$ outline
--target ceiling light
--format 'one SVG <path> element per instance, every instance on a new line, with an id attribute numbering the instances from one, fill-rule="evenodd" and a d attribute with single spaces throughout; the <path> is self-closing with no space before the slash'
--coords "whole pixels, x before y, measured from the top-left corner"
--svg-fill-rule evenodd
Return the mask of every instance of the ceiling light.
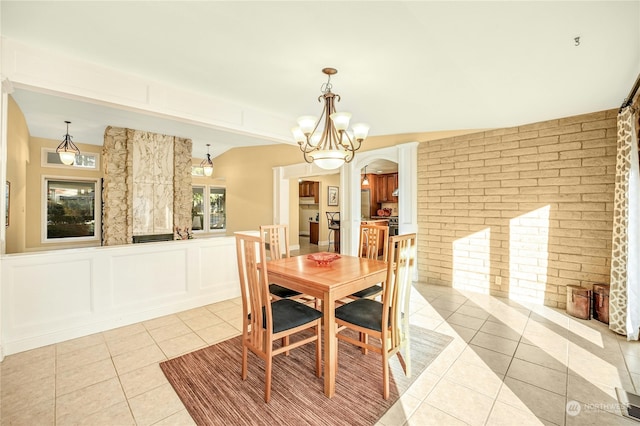
<path id="1" fill-rule="evenodd" d="M 80 154 L 80 150 L 72 141 L 72 137 L 69 133 L 68 128 L 71 121 L 65 121 L 67 128 L 67 130 L 63 140 L 60 144 L 56 149 L 56 151 L 59 155 L 61 162 L 66 165 L 73 165 L 75 161 L 75 157 Z"/>
<path id="2" fill-rule="evenodd" d="M 321 86 L 322 95 L 317 100 L 324 99 L 324 107 L 319 120 L 312 116 L 303 116 L 298 119 L 299 126 L 292 129 L 294 137 L 298 143 L 307 163 L 315 162 L 322 169 L 335 169 L 352 160 L 356 151 L 360 148 L 363 140 L 367 137 L 369 126 L 363 123 L 355 124 L 352 132 L 348 130 L 351 114 L 347 112 L 335 112 L 335 99 L 340 100 L 340 96 L 331 92 L 332 86 L 330 82 L 331 76 L 338 72 L 335 68 L 325 68 L 321 71 L 328 76 L 327 82 Z M 324 128 L 318 129 L 320 123 L 324 118 Z"/>
<path id="3" fill-rule="evenodd" d="M 362 181 L 362 185 L 367 186 L 369 185 L 369 182 L 366 171 L 367 165 L 365 165 L 364 170 L 364 177 Z"/>
<path id="4" fill-rule="evenodd" d="M 204 172 L 205 176 L 212 176 L 213 172 L 213 164 L 210 156 L 209 151 L 210 144 L 206 144 L 207 148 L 207 152 L 206 157 L 200 164 L 200 167 L 202 167 Z"/>

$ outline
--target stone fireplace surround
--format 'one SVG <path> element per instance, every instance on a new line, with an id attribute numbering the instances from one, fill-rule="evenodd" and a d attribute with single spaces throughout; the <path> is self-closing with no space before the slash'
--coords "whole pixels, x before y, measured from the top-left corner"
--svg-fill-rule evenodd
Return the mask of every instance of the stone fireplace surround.
<path id="1" fill-rule="evenodd" d="M 182 138 L 137 130 L 109 126 L 105 130 L 102 156 L 104 176 L 103 182 L 102 245 L 116 245 L 133 243 L 134 236 L 138 237 L 171 234 L 178 238 L 177 229 L 183 230 L 191 228 L 191 207 L 192 203 L 191 178 L 191 161 L 192 143 L 191 139 Z"/>

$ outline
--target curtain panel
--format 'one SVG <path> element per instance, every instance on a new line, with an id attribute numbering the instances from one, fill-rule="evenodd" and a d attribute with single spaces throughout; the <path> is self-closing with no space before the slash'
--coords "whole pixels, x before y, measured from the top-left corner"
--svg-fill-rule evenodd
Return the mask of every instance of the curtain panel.
<path id="1" fill-rule="evenodd" d="M 617 150 L 612 249 L 610 287 L 610 321 L 609 328 L 616 333 L 627 336 L 627 340 L 637 340 L 640 328 L 640 223 L 640 168 L 638 154 L 638 141 L 636 123 L 636 110 L 628 105 L 617 116 Z"/>

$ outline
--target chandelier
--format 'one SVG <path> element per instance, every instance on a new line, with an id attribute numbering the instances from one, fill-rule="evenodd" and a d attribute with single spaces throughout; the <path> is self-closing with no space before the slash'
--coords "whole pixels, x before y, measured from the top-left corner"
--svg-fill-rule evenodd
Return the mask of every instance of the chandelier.
<path id="1" fill-rule="evenodd" d="M 70 121 L 65 121 L 67 130 L 63 140 L 56 149 L 56 151 L 59 155 L 61 162 L 66 165 L 73 165 L 75 161 L 75 157 L 80 154 L 80 150 L 72 141 L 72 137 L 69 133 L 69 127 Z"/>
<path id="2" fill-rule="evenodd" d="M 209 151 L 210 144 L 206 144 L 207 148 L 207 154 L 205 159 L 200 163 L 200 168 L 201 166 L 206 177 L 212 176 L 213 172 L 213 164 L 210 156 Z"/>
<path id="3" fill-rule="evenodd" d="M 336 74 L 337 70 L 333 68 L 325 68 L 321 71 L 328 76 L 327 82 L 321 86 L 322 95 L 317 98 L 319 102 L 324 101 L 324 107 L 319 120 L 312 116 L 303 116 L 298 119 L 298 127 L 292 128 L 292 133 L 302 152 L 307 163 L 315 162 L 322 169 L 335 169 L 351 161 L 369 132 L 369 125 L 362 123 L 355 124 L 352 131 L 348 130 L 351 114 L 347 112 L 336 112 L 335 105 L 335 100 L 340 101 L 340 96 L 331 92 L 332 86 L 330 80 L 332 75 Z M 317 129 L 323 120 L 324 124 L 323 129 Z"/>

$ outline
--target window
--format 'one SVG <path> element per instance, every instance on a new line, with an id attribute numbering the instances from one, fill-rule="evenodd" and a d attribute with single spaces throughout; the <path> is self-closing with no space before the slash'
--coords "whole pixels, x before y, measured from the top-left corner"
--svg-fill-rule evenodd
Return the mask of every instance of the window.
<path id="1" fill-rule="evenodd" d="M 83 153 L 76 155 L 74 164 L 70 166 L 62 164 L 58 153 L 56 153 L 55 149 L 47 148 L 42 148 L 41 163 L 41 167 L 62 167 L 67 168 L 71 167 L 76 168 L 98 170 L 99 168 L 99 154 L 95 153 Z"/>
<path id="2" fill-rule="evenodd" d="M 192 166 L 191 171 L 192 176 L 201 177 L 205 177 L 204 170 L 204 168 L 199 166 Z"/>
<path id="3" fill-rule="evenodd" d="M 43 242 L 50 242 L 64 240 L 94 240 L 99 238 L 100 223 L 99 218 L 99 204 L 100 196 L 96 194 L 99 188 L 97 180 L 71 180 L 55 178 L 45 178 L 44 183 L 46 198 L 44 205 L 46 224 L 43 228 Z"/>
<path id="4" fill-rule="evenodd" d="M 226 228 L 226 208 L 225 201 L 226 189 L 224 188 L 209 186 L 193 186 L 192 226 L 193 231 L 211 232 L 225 230 Z"/>

